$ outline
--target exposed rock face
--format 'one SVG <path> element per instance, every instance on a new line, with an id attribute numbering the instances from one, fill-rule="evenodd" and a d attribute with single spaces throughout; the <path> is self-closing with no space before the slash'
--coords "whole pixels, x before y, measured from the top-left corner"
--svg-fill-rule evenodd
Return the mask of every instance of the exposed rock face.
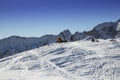
<path id="1" fill-rule="evenodd" d="M 72 39 L 73 41 L 80 40 L 80 33 L 79 32 L 75 32 L 71 38 L 74 38 Z"/>
<path id="2" fill-rule="evenodd" d="M 73 34 L 73 39 L 74 37 L 73 41 L 84 39 L 88 36 L 84 33 L 79 33 L 78 31 Z"/>
<path id="3" fill-rule="evenodd" d="M 69 41 L 72 35 L 72 33 L 68 30 L 64 30 L 62 33 L 61 31 L 59 35 L 58 33 L 58 37 L 62 37 L 60 38 L 64 41 Z"/>
<path id="4" fill-rule="evenodd" d="M 104 39 L 114 38 L 118 37 L 116 38 L 120 37 L 120 19 L 115 22 L 105 22 L 98 25 L 94 27 L 91 31 L 87 31 L 83 32 L 85 35 L 85 37 L 91 36 L 92 37 Z M 77 34 L 78 34 L 78 33 L 77 32 Z"/>
<path id="5" fill-rule="evenodd" d="M 90 31 L 84 32 L 87 36 L 91 36 L 96 38 L 107 39 L 112 38 L 116 38 L 116 35 L 117 37 L 120 33 L 120 22 L 105 22 L 103 23 L 102 23 L 96 26 Z"/>
<path id="6" fill-rule="evenodd" d="M 115 22 L 106 22 L 98 25 L 94 28 L 96 31 L 97 32 L 93 35 L 97 38 L 101 38 L 103 39 L 114 38 L 117 34 L 117 29 L 116 31 L 117 28 L 117 24 L 119 23 Z"/>

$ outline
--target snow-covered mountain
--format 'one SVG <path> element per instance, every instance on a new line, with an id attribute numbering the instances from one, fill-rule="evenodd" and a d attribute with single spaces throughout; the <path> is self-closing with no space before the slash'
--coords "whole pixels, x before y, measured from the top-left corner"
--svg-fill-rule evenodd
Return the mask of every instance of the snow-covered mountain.
<path id="1" fill-rule="evenodd" d="M 117 38 L 116 41 L 104 40 L 98 40 L 101 42 L 93 42 L 86 40 L 82 40 L 73 42 L 61 43 L 55 43 L 37 48 L 32 50 L 27 51 L 11 56 L 1 59 L 0 60 L 0 80 L 119 80 L 120 78 L 120 38 Z"/>
<path id="2" fill-rule="evenodd" d="M 113 38 L 117 35 L 117 29 L 116 31 L 117 25 L 119 23 L 115 22 L 107 22 L 100 24 L 95 27 L 94 29 L 96 30 L 95 37 L 104 39 Z"/>
<path id="3" fill-rule="evenodd" d="M 96 26 L 91 30 L 90 31 L 78 32 L 78 31 L 73 34 L 68 30 L 63 30 L 65 31 L 60 32 L 60 34 L 56 35 L 46 35 L 39 38 L 32 37 L 28 38 L 16 36 L 11 36 L 11 37 L 0 40 L 0 58 L 7 57 L 5 56 L 13 55 L 13 54 L 28 50 L 40 47 L 46 45 L 53 43 L 55 43 L 57 39 L 57 37 L 59 37 L 64 41 L 74 41 L 86 39 L 86 40 L 90 40 L 91 38 L 106 39 L 115 38 L 119 38 L 120 36 L 120 19 L 115 22 L 105 22 L 100 24 Z"/>
<path id="4" fill-rule="evenodd" d="M 56 36 L 52 35 L 46 35 L 44 36 L 43 36 L 39 38 L 32 37 L 28 38 L 16 36 L 11 36 L 11 37 L 0 40 L 0 58 L 7 57 L 5 56 L 13 55 L 13 54 L 28 50 L 40 47 L 41 46 L 47 45 L 51 43 L 55 43 L 56 41 Z"/>
<path id="5" fill-rule="evenodd" d="M 120 33 L 120 22 L 118 19 L 117 22 L 105 22 L 98 25 L 93 28 L 93 30 L 92 30 L 84 33 L 90 36 L 92 36 L 96 38 L 107 39 L 119 37 L 117 36 L 120 35 L 119 31 Z"/>
<path id="6" fill-rule="evenodd" d="M 105 39 L 117 38 L 120 37 L 120 19 L 115 22 L 106 22 L 99 24 L 93 28 L 93 29 L 89 31 L 79 32 L 78 31 L 73 34 L 72 37 L 74 38 L 73 41 L 85 39 L 91 38 L 90 39 L 92 38 Z"/>
<path id="7" fill-rule="evenodd" d="M 69 41 L 72 34 L 71 33 L 69 30 L 65 30 L 61 32 L 59 32 L 61 33 L 56 36 L 57 35 L 45 35 L 39 38 L 35 37 L 28 37 L 30 38 L 15 36 L 11 36 L 11 37 L 0 40 L 0 58 L 2 58 L 8 56 L 13 55 L 20 52 L 36 48 L 46 45 L 48 45 L 52 43 L 56 43 L 57 37 L 61 37 L 63 41 L 64 40 L 65 40 Z"/>
<path id="8" fill-rule="evenodd" d="M 89 36 L 84 33 L 81 33 L 77 31 L 78 32 L 76 32 L 72 35 L 73 39 L 73 41 L 81 40 L 87 38 L 85 37 Z"/>
<path id="9" fill-rule="evenodd" d="M 62 40 L 66 41 L 69 41 L 72 35 L 72 34 L 69 30 L 65 30 L 59 33 L 61 34 L 58 34 L 58 38 L 59 36 Z"/>

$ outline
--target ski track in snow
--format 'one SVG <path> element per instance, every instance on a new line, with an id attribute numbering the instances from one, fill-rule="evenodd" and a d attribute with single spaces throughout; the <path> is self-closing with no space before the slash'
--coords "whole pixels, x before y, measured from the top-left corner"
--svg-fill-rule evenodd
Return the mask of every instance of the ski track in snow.
<path id="1" fill-rule="evenodd" d="M 38 48 L 31 50 L 23 52 L 19 54 L 0 59 L 0 80 L 44 80 L 119 80 L 120 78 L 120 39 L 117 39 L 117 41 L 103 40 L 98 40 L 101 42 L 96 42 L 92 43 L 91 41 L 83 41 L 85 40 L 73 42 L 61 43 L 62 44 L 55 43 Z"/>

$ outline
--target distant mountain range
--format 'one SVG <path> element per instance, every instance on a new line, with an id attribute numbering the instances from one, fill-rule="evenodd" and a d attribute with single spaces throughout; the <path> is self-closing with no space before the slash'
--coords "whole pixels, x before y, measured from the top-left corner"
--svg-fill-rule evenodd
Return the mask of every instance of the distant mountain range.
<path id="1" fill-rule="evenodd" d="M 78 31 L 73 34 L 68 30 L 65 30 L 61 32 L 57 35 L 45 35 L 39 38 L 35 37 L 30 37 L 26 38 L 28 37 L 13 36 L 0 40 L 0 58 L 2 58 L 8 56 L 13 55 L 17 53 L 32 49 L 37 48 L 42 46 L 52 44 L 50 43 L 55 43 L 57 41 L 57 37 L 61 37 L 62 40 L 73 41 L 81 40 L 85 39 L 85 40 L 93 38 L 102 39 L 119 38 L 120 36 L 120 19 L 115 22 L 105 22 L 100 24 L 96 26 L 91 30 L 90 31 L 78 32 Z"/>

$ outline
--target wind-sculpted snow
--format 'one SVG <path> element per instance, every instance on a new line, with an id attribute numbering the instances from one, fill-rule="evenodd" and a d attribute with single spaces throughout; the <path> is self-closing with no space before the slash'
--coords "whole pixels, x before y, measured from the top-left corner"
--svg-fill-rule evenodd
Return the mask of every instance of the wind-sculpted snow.
<path id="1" fill-rule="evenodd" d="M 55 43 L 48 45 L 35 49 L 28 51 L 22 52 L 22 53 L 11 56 L 1 59 L 0 60 L 0 80 L 119 80 L 120 78 L 120 39 L 115 40 L 117 41 L 103 40 L 98 40 L 101 42 L 97 42 L 85 41 L 83 40 L 74 42 L 60 43 Z"/>

